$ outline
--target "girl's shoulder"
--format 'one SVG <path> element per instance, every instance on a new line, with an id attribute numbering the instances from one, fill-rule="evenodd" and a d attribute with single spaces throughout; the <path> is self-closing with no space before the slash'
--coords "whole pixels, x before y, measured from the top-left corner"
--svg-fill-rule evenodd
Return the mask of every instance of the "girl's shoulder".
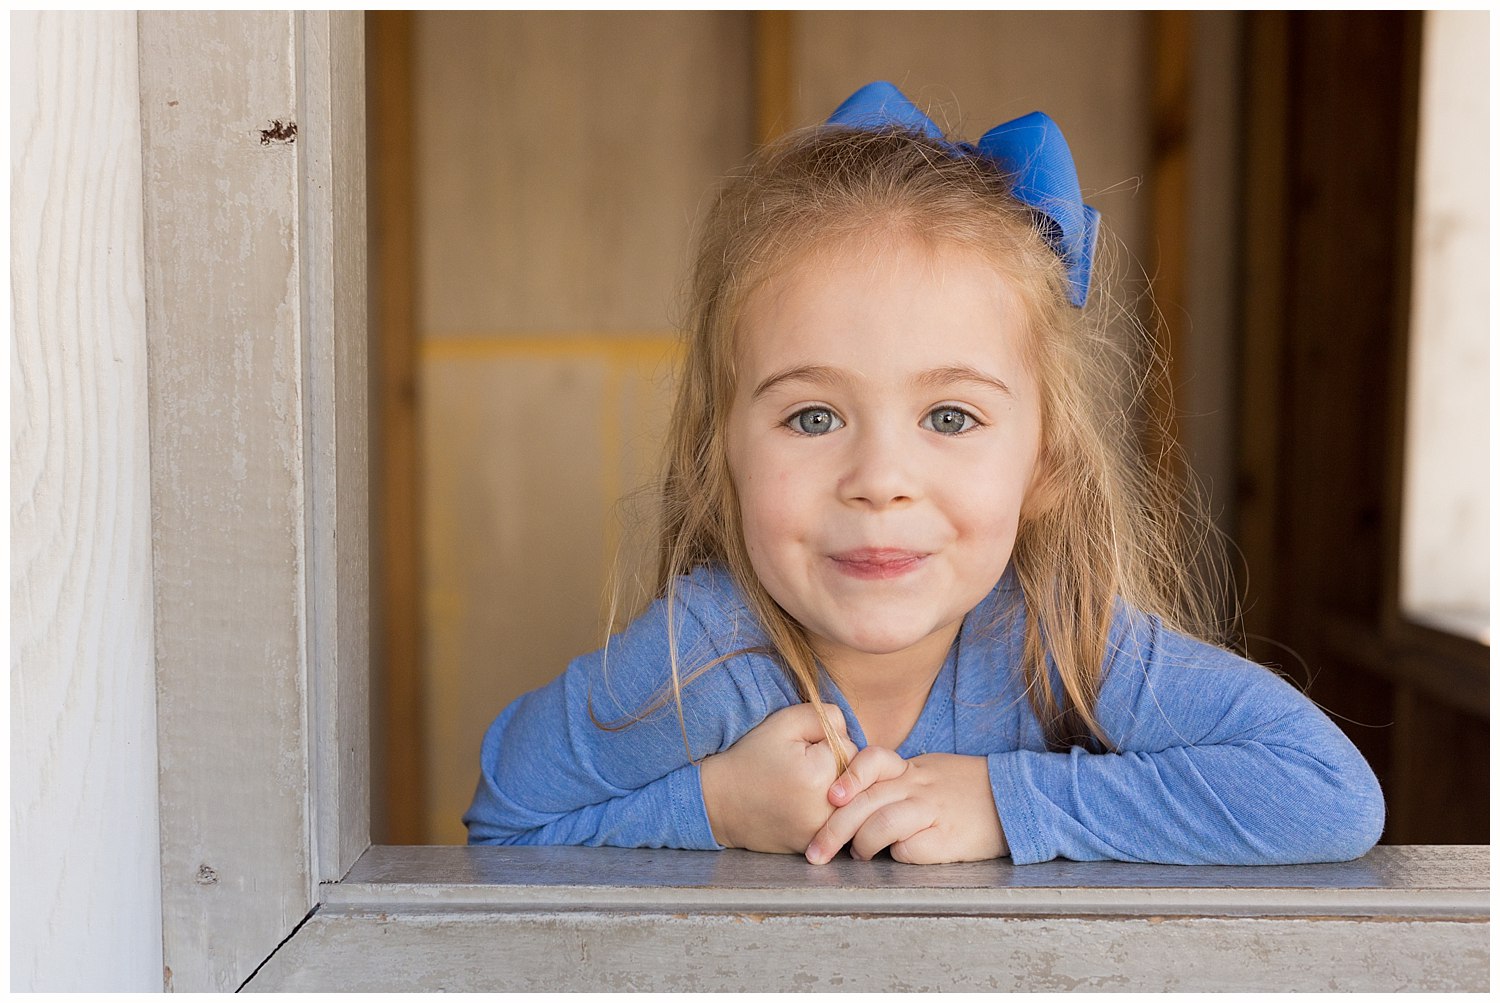
<path id="1" fill-rule="evenodd" d="M 1194 672 L 1218 670 L 1257 678 L 1275 673 L 1216 642 L 1169 626 L 1160 615 L 1140 610 L 1117 597 L 1110 632 L 1105 675 L 1116 669 L 1127 673 L 1133 669 L 1142 674 L 1179 670 Z"/>
<path id="2" fill-rule="evenodd" d="M 670 581 L 661 595 L 627 627 L 626 634 L 666 641 L 668 634 L 675 635 L 679 653 L 694 659 L 722 657 L 740 651 L 763 648 L 768 642 L 743 593 L 728 570 L 719 564 L 704 564 Z"/>
<path id="3" fill-rule="evenodd" d="M 675 711 L 678 687 L 688 716 L 708 723 L 757 722 L 768 712 L 786 705 L 778 662 L 767 651 L 764 638 L 731 576 L 721 568 L 703 567 L 669 582 L 663 594 L 595 651 L 570 661 L 563 685 L 573 692 L 575 701 L 589 700 L 603 721 L 644 719 L 661 710 L 674 735 L 679 724 Z M 716 738 L 705 747 L 720 749 Z"/>
<path id="4" fill-rule="evenodd" d="M 663 604 L 670 600 L 675 606 L 677 612 L 689 614 L 707 628 L 738 627 L 742 629 L 754 623 L 754 616 L 742 591 L 727 568 L 717 563 L 699 565 L 689 573 L 678 577 L 669 584 L 666 595 L 657 604 Z"/>
<path id="5" fill-rule="evenodd" d="M 740 708 L 733 717 L 757 723 L 765 714 L 794 702 L 795 695 L 743 593 L 728 570 L 718 565 L 704 565 L 670 581 L 661 595 L 620 634 L 612 638 L 600 656 L 608 659 L 611 674 L 617 670 L 640 676 L 630 685 L 643 692 L 670 684 L 674 670 L 682 685 L 682 695 L 690 704 L 711 706 L 718 715 L 726 705 Z"/>
<path id="6" fill-rule="evenodd" d="M 684 600 L 730 606 L 746 606 L 744 598 L 730 571 L 720 563 L 711 562 L 696 566 L 689 573 L 677 576 L 671 583 L 671 591 Z"/>
<path id="7" fill-rule="evenodd" d="M 1213 642 L 1169 627 L 1158 617 L 1119 602 L 1112 627 L 1098 711 L 1102 723 L 1124 749 L 1188 739 L 1191 743 L 1255 740 L 1267 730 L 1288 722 L 1320 727 L 1326 720 L 1306 696 L 1278 672 Z"/>

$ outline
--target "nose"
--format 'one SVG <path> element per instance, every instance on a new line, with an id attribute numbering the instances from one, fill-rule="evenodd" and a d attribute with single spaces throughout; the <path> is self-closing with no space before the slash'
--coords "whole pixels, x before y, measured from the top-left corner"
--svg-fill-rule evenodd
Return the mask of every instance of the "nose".
<path id="1" fill-rule="evenodd" d="M 840 495 L 847 503 L 878 509 L 909 504 L 919 496 L 914 444 L 902 437 L 897 430 L 878 427 L 867 423 L 859 432 L 850 437 L 845 470 L 839 484 Z"/>

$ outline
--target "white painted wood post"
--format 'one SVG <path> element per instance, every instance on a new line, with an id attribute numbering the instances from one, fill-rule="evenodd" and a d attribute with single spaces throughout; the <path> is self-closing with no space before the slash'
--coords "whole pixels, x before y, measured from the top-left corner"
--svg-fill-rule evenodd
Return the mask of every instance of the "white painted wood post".
<path id="1" fill-rule="evenodd" d="M 337 879 L 368 843 L 366 660 L 367 650 L 363 108 L 363 37 L 360 13 L 142 13 L 140 31 L 158 685 L 165 965 L 169 989 L 235 989 L 315 905 L 319 882 Z"/>
<path id="2" fill-rule="evenodd" d="M 11 690 L 11 989 L 26 991 L 160 989 L 162 964 L 151 583 L 146 314 L 142 263 L 140 137 L 135 13 L 17 13 L 11 15 Z"/>

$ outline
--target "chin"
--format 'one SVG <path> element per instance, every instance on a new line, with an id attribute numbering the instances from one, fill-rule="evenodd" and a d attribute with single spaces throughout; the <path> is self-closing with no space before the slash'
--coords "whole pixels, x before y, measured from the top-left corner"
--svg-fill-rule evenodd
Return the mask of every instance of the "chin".
<path id="1" fill-rule="evenodd" d="M 871 655 L 887 655 L 902 652 L 916 645 L 928 637 L 933 632 L 913 629 L 893 631 L 889 629 L 868 631 L 846 632 L 840 638 L 839 643 L 851 649 Z"/>

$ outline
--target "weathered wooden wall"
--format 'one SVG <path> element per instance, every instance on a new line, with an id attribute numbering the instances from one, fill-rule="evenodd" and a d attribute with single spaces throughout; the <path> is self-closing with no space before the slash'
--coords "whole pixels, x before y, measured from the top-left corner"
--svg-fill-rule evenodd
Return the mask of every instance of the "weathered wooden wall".
<path id="1" fill-rule="evenodd" d="M 11 15 L 11 770 L 11 988 L 18 990 L 160 990 L 162 960 L 147 410 L 146 309 L 143 282 L 141 159 L 136 16 L 130 13 L 18 13 Z"/>

